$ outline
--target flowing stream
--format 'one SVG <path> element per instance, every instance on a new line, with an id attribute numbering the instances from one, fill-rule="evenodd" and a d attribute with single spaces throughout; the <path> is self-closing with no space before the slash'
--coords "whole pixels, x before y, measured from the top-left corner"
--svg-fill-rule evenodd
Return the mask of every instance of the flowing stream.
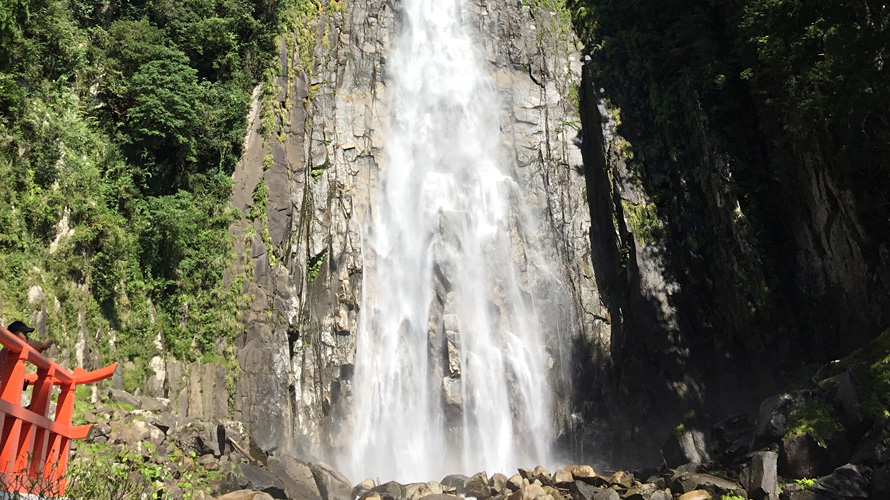
<path id="1" fill-rule="evenodd" d="M 508 472 L 522 466 L 549 463 L 554 434 L 553 355 L 545 344 L 545 335 L 555 335 L 553 325 L 542 325 L 535 302 L 549 278 L 538 249 L 537 234 L 521 191 L 511 175 L 515 165 L 500 138 L 498 95 L 486 64 L 481 61 L 470 32 L 461 19 L 469 15 L 462 0 L 402 0 L 401 28 L 387 62 L 392 115 L 391 130 L 386 143 L 387 163 L 381 171 L 376 206 L 363 236 L 365 271 L 357 340 L 352 447 L 343 466 L 354 480 L 371 477 L 404 482 L 440 479 L 448 473 Z"/>

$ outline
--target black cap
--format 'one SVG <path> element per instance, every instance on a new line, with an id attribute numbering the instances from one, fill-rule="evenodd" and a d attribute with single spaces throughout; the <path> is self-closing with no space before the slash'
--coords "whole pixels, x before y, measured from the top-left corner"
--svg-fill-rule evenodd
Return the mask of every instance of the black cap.
<path id="1" fill-rule="evenodd" d="M 35 331 L 35 329 L 27 326 L 26 324 L 21 321 L 15 321 L 7 327 L 7 330 L 13 333 L 19 332 L 25 334 L 30 333 Z"/>

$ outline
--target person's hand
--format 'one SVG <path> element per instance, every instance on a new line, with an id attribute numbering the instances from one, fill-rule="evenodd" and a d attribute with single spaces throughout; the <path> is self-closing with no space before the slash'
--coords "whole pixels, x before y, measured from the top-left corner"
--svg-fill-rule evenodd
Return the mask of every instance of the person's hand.
<path id="1" fill-rule="evenodd" d="M 51 347 L 55 342 L 51 339 L 46 339 L 38 341 L 29 341 L 30 346 L 40 353 L 42 353 Z"/>

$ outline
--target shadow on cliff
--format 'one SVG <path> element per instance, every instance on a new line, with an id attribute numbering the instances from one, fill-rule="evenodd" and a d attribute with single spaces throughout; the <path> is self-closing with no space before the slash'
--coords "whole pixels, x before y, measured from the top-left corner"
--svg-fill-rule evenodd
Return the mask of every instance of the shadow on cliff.
<path id="1" fill-rule="evenodd" d="M 671 429 L 702 406 L 705 400 L 699 372 L 691 359 L 691 351 L 673 313 L 677 307 L 672 296 L 657 300 L 642 282 L 638 258 L 643 253 L 627 227 L 617 179 L 609 161 L 603 129 L 604 119 L 599 110 L 589 71 L 585 70 L 582 77 L 581 110 L 582 129 L 579 138 L 584 161 L 584 169 L 591 220 L 590 236 L 591 262 L 602 301 L 607 311 L 611 337 L 609 342 L 597 346 L 587 335 L 578 338 L 574 347 L 579 356 L 574 399 L 576 403 L 570 447 L 576 459 L 608 466 L 655 465 L 660 462 L 659 447 Z M 666 246 L 648 245 L 644 251 L 648 259 L 671 262 L 672 257 Z"/>

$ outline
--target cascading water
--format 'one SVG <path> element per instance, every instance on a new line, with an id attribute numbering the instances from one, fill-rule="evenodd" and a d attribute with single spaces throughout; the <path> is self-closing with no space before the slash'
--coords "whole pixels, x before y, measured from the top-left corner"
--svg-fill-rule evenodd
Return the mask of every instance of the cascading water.
<path id="1" fill-rule="evenodd" d="M 521 191 L 510 175 L 514 166 L 500 138 L 498 96 L 488 69 L 479 59 L 461 16 L 467 15 L 461 0 L 402 0 L 402 26 L 387 64 L 393 120 L 386 146 L 389 161 L 381 171 L 376 208 L 364 233 L 363 250 L 365 273 L 357 339 L 352 448 L 343 465 L 354 479 L 373 477 L 404 482 L 437 479 L 448 473 L 506 472 L 519 466 L 549 463 L 554 431 L 552 366 L 554 354 L 545 345 L 545 337 L 557 335 L 556 325 L 542 325 L 536 310 L 536 298 L 553 280 L 539 256 L 536 227 L 532 224 Z"/>

